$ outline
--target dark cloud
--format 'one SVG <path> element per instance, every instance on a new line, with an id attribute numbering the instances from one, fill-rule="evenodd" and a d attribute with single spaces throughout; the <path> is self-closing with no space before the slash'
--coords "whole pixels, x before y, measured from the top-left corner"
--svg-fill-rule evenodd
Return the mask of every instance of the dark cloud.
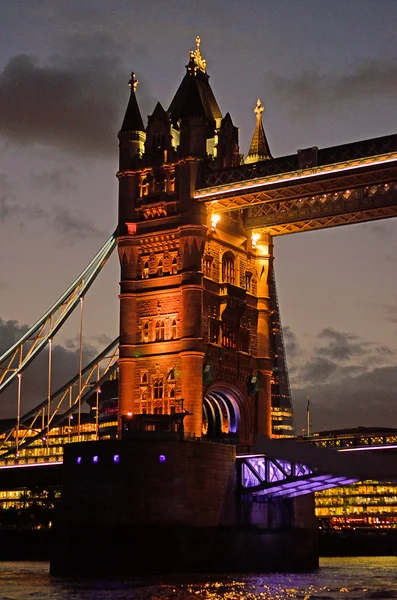
<path id="1" fill-rule="evenodd" d="M 76 241 L 82 237 L 82 235 L 91 237 L 94 236 L 103 236 L 104 232 L 95 227 L 95 226 L 77 211 L 72 211 L 65 207 L 61 207 L 53 207 L 52 210 L 47 212 L 47 219 L 56 231 L 65 239 Z"/>
<path id="2" fill-rule="evenodd" d="M 16 320 L 10 320 L 6 321 L 0 318 L 0 356 L 6 351 L 15 343 L 19 340 L 22 335 L 28 330 L 28 325 L 20 325 Z"/>
<path id="3" fill-rule="evenodd" d="M 299 345 L 298 340 L 293 330 L 288 325 L 283 328 L 283 335 L 286 353 L 292 359 L 298 355 L 299 351 Z"/>
<path id="4" fill-rule="evenodd" d="M 359 342 L 356 335 L 349 333 L 340 332 L 332 328 L 325 328 L 317 336 L 327 344 L 316 348 L 316 352 L 320 355 L 336 360 L 341 361 L 349 360 L 353 357 L 361 356 L 369 352 L 368 344 L 364 342 Z"/>
<path id="5" fill-rule="evenodd" d="M 353 68 L 348 73 L 309 71 L 295 78 L 286 78 L 277 74 L 271 76 L 271 81 L 280 100 L 289 104 L 294 112 L 303 115 L 312 115 L 314 110 L 323 110 L 324 106 L 337 105 L 344 101 L 366 99 L 378 96 L 386 97 L 392 100 L 397 96 L 397 60 L 380 60 L 364 59 L 355 64 Z"/>
<path id="6" fill-rule="evenodd" d="M 94 343 L 94 347 L 99 346 L 104 348 L 108 346 L 113 340 L 114 339 L 109 336 L 105 334 L 96 334 L 98 335 L 90 336 L 90 338 Z"/>
<path id="7" fill-rule="evenodd" d="M 319 348 L 313 343 L 311 353 L 303 355 L 299 352 L 289 356 L 287 352 L 293 404 L 298 434 L 306 420 L 306 403 L 308 394 L 311 399 L 313 431 L 362 426 L 385 426 L 396 420 L 397 400 L 396 384 L 397 378 L 397 368 L 396 363 L 397 351 L 376 342 L 363 341 L 356 334 L 342 332 L 327 326 L 315 337 L 323 343 Z"/>
<path id="8" fill-rule="evenodd" d="M 305 411 L 307 395 L 311 396 L 311 416 L 313 431 L 342 428 L 351 428 L 359 426 L 389 426 L 396 423 L 397 397 L 396 391 L 397 371 L 397 366 L 391 366 L 376 369 L 362 373 L 353 378 L 345 378 L 341 380 L 336 378 L 322 386 L 310 386 L 292 389 L 296 420 L 298 425 L 305 422 Z"/>
<path id="9" fill-rule="evenodd" d="M 31 177 L 32 187 L 39 190 L 46 189 L 54 193 L 60 193 L 72 191 L 76 188 L 73 178 L 77 174 L 74 168 L 68 168 L 64 170 L 43 171 L 36 173 L 32 173 Z"/>
<path id="10" fill-rule="evenodd" d="M 26 412 L 46 399 L 48 393 L 47 380 L 48 352 L 45 348 L 25 370 L 22 379 L 22 413 Z M 53 393 L 79 372 L 79 342 L 75 340 L 68 340 L 65 345 L 53 344 L 52 355 L 52 374 L 51 389 Z M 28 327 L 12 320 L 6 321 L 0 318 L 0 356 L 19 339 L 27 331 Z M 0 418 L 16 416 L 16 381 L 0 394 Z M 90 344 L 83 343 L 83 365 L 87 364 L 94 359 L 98 352 L 97 348 Z"/>
<path id="11" fill-rule="evenodd" d="M 0 174 L 0 222 L 3 222 L 7 219 L 11 217 L 15 214 L 14 199 L 12 187 L 6 174 Z"/>
<path id="12" fill-rule="evenodd" d="M 57 65 L 40 65 L 34 57 L 26 55 L 16 56 L 9 61 L 0 75 L 0 134 L 10 141 L 26 146 L 36 144 L 49 146 L 68 151 L 81 156 L 109 156 L 114 157 L 117 146 L 117 134 L 128 99 L 126 84 L 128 80 L 128 71 L 123 68 L 118 57 L 110 54 L 96 55 L 92 53 L 84 56 L 75 56 L 73 60 L 57 56 Z M 145 95 L 145 90 L 140 89 L 140 94 Z"/>
<path id="13" fill-rule="evenodd" d="M 335 372 L 338 368 L 337 364 L 329 360 L 319 357 L 317 357 L 312 360 L 306 362 L 300 370 L 299 375 L 300 380 L 304 383 L 317 383 L 321 384 L 328 380 Z"/>
<path id="14" fill-rule="evenodd" d="M 12 219 L 18 221 L 22 228 L 26 227 L 26 223 L 31 223 L 38 220 L 42 220 L 56 231 L 60 236 L 61 241 L 75 242 L 83 237 L 94 237 L 98 236 L 103 237 L 104 232 L 99 229 L 90 221 L 77 210 L 73 210 L 64 206 L 55 206 L 48 208 L 44 208 L 27 204 L 23 205 L 15 201 L 5 198 L 3 202 L 0 194 L 0 221 L 4 221 Z"/>

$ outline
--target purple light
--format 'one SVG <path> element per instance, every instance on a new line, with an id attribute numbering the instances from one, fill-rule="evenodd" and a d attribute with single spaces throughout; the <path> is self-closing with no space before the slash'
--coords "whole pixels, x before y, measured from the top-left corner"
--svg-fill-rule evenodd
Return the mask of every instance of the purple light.
<path id="1" fill-rule="evenodd" d="M 164 455 L 159 455 L 159 460 L 162 464 L 163 463 L 166 461 L 166 456 Z"/>
<path id="2" fill-rule="evenodd" d="M 82 458 L 80 455 L 76 460 L 77 464 L 81 464 L 82 460 Z"/>
<path id="3" fill-rule="evenodd" d="M 119 463 L 120 459 L 120 456 L 117 454 L 116 453 L 113 457 L 113 462 L 115 463 Z"/>
<path id="4" fill-rule="evenodd" d="M 93 463 L 98 463 L 98 456 L 96 455 L 94 456 L 93 457 Z"/>

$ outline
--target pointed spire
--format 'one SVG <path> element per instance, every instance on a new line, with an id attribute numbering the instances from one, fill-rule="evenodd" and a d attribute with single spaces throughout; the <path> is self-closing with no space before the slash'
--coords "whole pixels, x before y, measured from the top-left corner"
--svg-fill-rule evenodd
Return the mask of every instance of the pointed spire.
<path id="1" fill-rule="evenodd" d="M 199 35 L 196 38 L 196 50 L 190 50 L 190 59 L 189 63 L 186 67 L 187 71 L 174 97 L 168 110 L 172 122 L 175 127 L 180 119 L 185 117 L 203 117 L 212 122 L 222 118 L 222 115 L 209 83 L 209 76 L 206 71 L 206 60 L 202 58 L 200 48 L 201 41 Z"/>
<path id="2" fill-rule="evenodd" d="M 264 130 L 262 120 L 262 115 L 264 108 L 259 98 L 254 110 L 256 117 L 256 125 L 247 157 L 245 161 L 247 163 L 258 162 L 256 161 L 267 160 L 272 158 Z"/>
<path id="3" fill-rule="evenodd" d="M 132 72 L 131 77 L 128 84 L 131 89 L 131 93 L 130 98 L 125 115 L 121 129 L 121 131 L 136 131 L 145 132 L 145 130 L 143 122 L 138 105 L 136 97 L 136 92 L 138 81 L 135 76 L 134 72 Z"/>

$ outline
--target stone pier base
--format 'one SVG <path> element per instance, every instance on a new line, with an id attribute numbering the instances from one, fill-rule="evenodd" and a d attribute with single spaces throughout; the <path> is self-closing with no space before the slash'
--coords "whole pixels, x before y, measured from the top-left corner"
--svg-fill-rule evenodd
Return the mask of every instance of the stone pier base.
<path id="1" fill-rule="evenodd" d="M 152 439 L 72 444 L 65 449 L 65 474 L 61 505 L 54 524 L 55 547 L 51 560 L 51 571 L 53 575 L 118 576 L 134 576 L 153 573 L 302 571 L 315 569 L 318 565 L 317 529 L 308 525 L 292 501 L 280 509 L 273 503 L 271 509 L 273 527 L 268 529 L 258 518 L 260 506 L 250 511 L 255 522 L 247 523 L 247 510 L 242 511 L 236 492 L 235 448 L 231 446 L 198 441 L 160 440 Z M 243 511 L 244 523 L 240 520 Z"/>

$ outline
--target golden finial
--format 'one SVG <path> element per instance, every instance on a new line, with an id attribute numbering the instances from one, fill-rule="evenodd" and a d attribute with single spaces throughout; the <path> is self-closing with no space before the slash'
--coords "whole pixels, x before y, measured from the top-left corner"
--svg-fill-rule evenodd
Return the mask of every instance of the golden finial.
<path id="1" fill-rule="evenodd" d="M 131 77 L 128 83 L 129 87 L 133 89 L 133 90 L 135 93 L 139 82 L 138 81 L 136 77 L 134 72 L 132 72 L 131 75 Z"/>
<path id="2" fill-rule="evenodd" d="M 195 75 L 198 69 L 199 70 L 205 73 L 206 71 L 206 60 L 202 58 L 200 50 L 200 45 L 201 41 L 200 36 L 196 35 L 196 50 L 190 50 L 189 54 L 190 58 L 190 62 L 188 68 L 189 70 L 194 72 Z"/>
<path id="3" fill-rule="evenodd" d="M 254 111 L 256 114 L 258 120 L 261 119 L 261 116 L 264 110 L 264 106 L 262 104 L 260 99 L 258 99 Z"/>

